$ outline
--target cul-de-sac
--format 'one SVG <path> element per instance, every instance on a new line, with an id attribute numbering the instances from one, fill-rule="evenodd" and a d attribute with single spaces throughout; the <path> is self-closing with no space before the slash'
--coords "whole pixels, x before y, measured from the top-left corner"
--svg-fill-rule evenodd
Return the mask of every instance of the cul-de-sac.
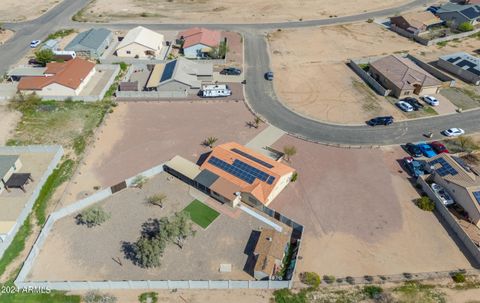
<path id="1" fill-rule="evenodd" d="M 480 0 L 109 0 L 2 0 L 0 6 L 0 303 L 280 303 L 480 303 Z"/>

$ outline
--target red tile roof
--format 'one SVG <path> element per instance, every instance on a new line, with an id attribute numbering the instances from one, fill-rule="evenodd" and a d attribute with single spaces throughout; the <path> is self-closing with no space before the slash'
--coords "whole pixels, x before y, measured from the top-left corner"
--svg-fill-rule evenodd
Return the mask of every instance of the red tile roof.
<path id="1" fill-rule="evenodd" d="M 84 79 L 85 79 L 95 66 L 95 64 L 89 61 L 78 58 L 64 62 L 54 62 L 48 63 L 46 71 L 44 72 L 45 76 L 22 77 L 17 88 L 20 90 L 40 90 L 49 85 L 55 83 L 74 89 L 78 88 Z"/>
<path id="2" fill-rule="evenodd" d="M 280 178 L 295 171 L 294 169 L 280 162 L 278 162 L 264 155 L 254 151 L 244 146 L 234 142 L 230 142 L 216 146 L 208 157 L 201 166 L 201 169 L 207 169 L 222 178 L 226 179 L 230 182 L 238 186 L 243 192 L 247 192 L 253 195 L 256 199 L 265 204 L 272 202 L 267 200 L 269 196 L 277 185 Z M 236 159 L 240 160 L 253 167 L 271 176 L 275 177 L 275 181 L 270 184 L 262 181 L 258 178 L 251 184 L 215 166 L 208 161 L 211 157 L 215 157 L 228 163 L 233 163 Z M 271 169 L 249 158 L 243 156 L 233 151 L 233 149 L 237 149 L 249 155 L 270 165 Z"/>
<path id="3" fill-rule="evenodd" d="M 197 44 L 202 44 L 210 47 L 214 47 L 220 45 L 221 36 L 221 32 L 219 31 L 210 30 L 205 28 L 200 28 L 197 27 L 189 29 L 179 33 L 179 37 L 183 37 L 184 41 L 183 48 L 187 48 Z"/>

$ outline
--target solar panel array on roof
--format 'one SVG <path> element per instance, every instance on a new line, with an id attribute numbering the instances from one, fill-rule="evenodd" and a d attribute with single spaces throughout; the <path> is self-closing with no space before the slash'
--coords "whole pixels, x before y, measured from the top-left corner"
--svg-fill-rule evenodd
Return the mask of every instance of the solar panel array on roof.
<path id="1" fill-rule="evenodd" d="M 460 57 L 451 57 L 446 60 L 449 62 L 454 63 L 462 58 Z"/>
<path id="2" fill-rule="evenodd" d="M 230 151 L 232 151 L 259 164 L 265 167 L 269 168 L 273 168 L 273 165 L 270 164 L 251 155 L 240 150 L 236 148 L 234 148 Z"/>
<path id="3" fill-rule="evenodd" d="M 432 166 L 436 164 L 440 164 L 442 166 L 439 168 L 434 170 L 441 176 L 451 175 L 453 176 L 458 174 L 458 172 L 447 162 L 443 158 L 439 158 L 432 161 L 428 162 L 430 166 Z"/>
<path id="4" fill-rule="evenodd" d="M 452 160 L 453 159 L 461 166 L 467 171 L 470 171 L 470 168 L 463 159 L 458 157 L 452 156 Z"/>
<path id="5" fill-rule="evenodd" d="M 473 194 L 479 204 L 480 204 L 480 191 L 475 191 L 477 192 L 473 192 Z"/>
<path id="6" fill-rule="evenodd" d="M 178 60 L 175 60 L 170 62 L 165 65 L 164 69 L 160 82 L 163 82 L 172 78 L 175 68 L 177 61 Z"/>
<path id="7" fill-rule="evenodd" d="M 474 19 L 480 16 L 480 12 L 476 9 L 474 7 L 470 7 L 466 9 L 461 11 L 462 14 L 466 16 L 470 19 Z"/>
<path id="8" fill-rule="evenodd" d="M 234 160 L 233 164 L 230 164 L 214 156 L 209 158 L 208 162 L 213 165 L 238 178 L 250 184 L 252 184 L 256 179 L 260 179 L 260 180 L 269 184 L 273 184 L 275 177 L 261 171 L 238 159 Z"/>

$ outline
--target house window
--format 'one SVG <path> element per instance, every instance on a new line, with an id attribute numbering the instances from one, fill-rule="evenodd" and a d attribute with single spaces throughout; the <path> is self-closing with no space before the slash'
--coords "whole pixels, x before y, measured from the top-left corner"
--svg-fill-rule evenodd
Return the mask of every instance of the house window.
<path id="1" fill-rule="evenodd" d="M 127 54 L 131 54 L 131 51 L 127 50 L 126 53 Z"/>

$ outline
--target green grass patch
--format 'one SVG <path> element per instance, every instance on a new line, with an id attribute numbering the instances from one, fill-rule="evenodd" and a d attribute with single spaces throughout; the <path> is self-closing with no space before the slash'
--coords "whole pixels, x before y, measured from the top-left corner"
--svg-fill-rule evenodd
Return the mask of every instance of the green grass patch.
<path id="1" fill-rule="evenodd" d="M 61 145 L 66 149 L 73 149 L 77 155 L 82 154 L 88 143 L 88 139 L 92 135 L 95 128 L 100 124 L 109 108 L 110 103 L 106 102 L 77 102 L 67 101 L 63 102 L 51 101 L 42 101 L 36 96 L 16 97 L 10 104 L 12 108 L 21 112 L 22 117 L 16 128 L 14 135 L 6 144 L 11 145 L 48 144 L 57 144 Z"/>
<path id="2" fill-rule="evenodd" d="M 68 159 L 63 162 L 58 168 L 56 168 L 48 178 L 41 190 L 39 195 L 34 205 L 33 210 L 37 219 L 37 224 L 41 226 L 45 223 L 47 215 L 46 211 L 48 203 L 56 189 L 70 178 L 73 173 L 75 163 L 72 159 Z"/>
<path id="3" fill-rule="evenodd" d="M 412 282 L 407 282 L 403 285 L 394 289 L 393 291 L 398 294 L 399 298 L 401 302 L 410 303 L 422 302 L 427 303 L 445 303 L 447 302 L 444 294 L 437 289 L 432 285 L 423 284 L 418 282 L 410 281 Z"/>
<path id="4" fill-rule="evenodd" d="M 0 301 L 3 303 L 81 303 L 81 296 L 77 295 L 67 295 L 63 292 L 53 291 L 49 294 L 27 293 L 22 293 L 22 292 L 11 294 L 0 294 Z"/>
<path id="5" fill-rule="evenodd" d="M 183 210 L 189 213 L 192 221 L 200 226 L 205 229 L 219 216 L 219 213 L 215 210 L 206 205 L 198 200 L 194 200 Z"/>
<path id="6" fill-rule="evenodd" d="M 297 293 L 293 293 L 290 289 L 281 289 L 274 291 L 273 296 L 274 294 L 274 299 L 275 303 L 308 303 L 309 301 L 307 297 L 307 290 L 304 289 Z"/>
<path id="7" fill-rule="evenodd" d="M 49 35 L 48 36 L 46 40 L 62 38 L 67 36 L 75 32 L 75 30 L 73 29 L 62 29 L 58 31 Z"/>

